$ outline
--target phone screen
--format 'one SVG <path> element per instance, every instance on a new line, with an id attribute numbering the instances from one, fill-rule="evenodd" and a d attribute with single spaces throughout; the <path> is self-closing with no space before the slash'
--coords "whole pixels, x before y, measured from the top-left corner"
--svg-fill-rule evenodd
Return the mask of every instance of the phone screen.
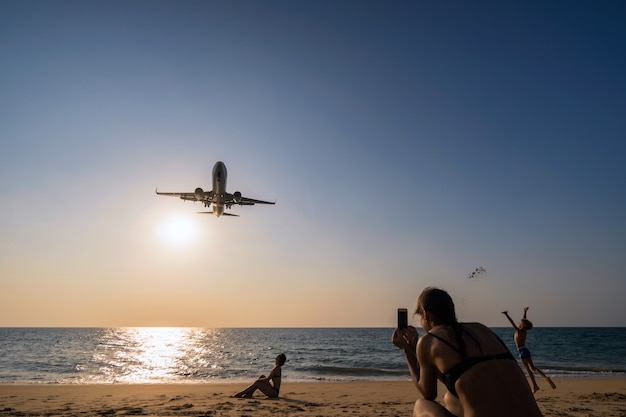
<path id="1" fill-rule="evenodd" d="M 407 309 L 405 308 L 398 308 L 398 328 L 401 329 L 405 329 L 408 325 L 408 318 Z"/>

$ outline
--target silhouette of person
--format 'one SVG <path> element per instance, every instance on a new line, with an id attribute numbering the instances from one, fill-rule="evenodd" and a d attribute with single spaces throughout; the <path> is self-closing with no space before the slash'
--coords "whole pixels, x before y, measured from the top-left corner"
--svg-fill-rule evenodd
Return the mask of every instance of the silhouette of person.
<path id="1" fill-rule="evenodd" d="M 529 307 L 525 307 L 523 317 L 517 326 L 509 315 L 507 310 L 502 312 L 509 320 L 515 330 L 514 340 L 519 353 L 519 356 L 528 374 L 533 386 L 533 394 L 540 389 L 534 377 L 533 371 L 535 371 L 545 378 L 553 389 L 557 388 L 552 380 L 538 368 L 534 365 L 530 351 L 525 345 L 527 331 L 531 330 L 533 326 L 532 322 L 526 318 Z"/>
<path id="2" fill-rule="evenodd" d="M 249 386 L 237 394 L 232 396 L 236 398 L 251 398 L 256 390 L 259 390 L 269 397 L 274 398 L 278 397 L 281 384 L 281 368 L 286 361 L 286 355 L 282 353 L 275 358 L 275 365 L 268 376 L 262 375 L 254 382 Z"/>

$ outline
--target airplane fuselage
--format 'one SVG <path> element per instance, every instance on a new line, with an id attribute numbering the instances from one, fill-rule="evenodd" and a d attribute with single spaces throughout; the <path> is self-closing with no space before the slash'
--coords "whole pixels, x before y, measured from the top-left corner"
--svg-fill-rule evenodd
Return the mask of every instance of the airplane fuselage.
<path id="1" fill-rule="evenodd" d="M 224 213 L 225 205 L 226 194 L 227 172 L 226 167 L 224 163 L 219 160 L 214 166 L 212 171 L 213 181 L 213 189 L 214 193 L 211 205 L 214 214 L 218 217 Z"/>

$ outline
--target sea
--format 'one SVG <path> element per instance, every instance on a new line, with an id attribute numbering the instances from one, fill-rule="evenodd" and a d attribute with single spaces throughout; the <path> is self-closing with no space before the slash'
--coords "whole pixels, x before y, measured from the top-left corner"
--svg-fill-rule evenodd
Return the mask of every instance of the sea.
<path id="1" fill-rule="evenodd" d="M 143 328 L 0 328 L 0 384 L 150 384 L 219 383 L 244 382 L 270 372 L 279 353 L 286 353 L 287 361 L 283 368 L 283 380 L 299 382 L 350 381 L 409 381 L 410 377 L 402 353 L 390 343 L 393 328 L 162 328 L 147 327 Z M 626 328 L 535 327 L 528 334 L 526 344 L 532 352 L 534 364 L 551 377 L 564 378 L 626 377 Z M 512 328 L 492 328 L 507 344 L 516 357 Z"/>

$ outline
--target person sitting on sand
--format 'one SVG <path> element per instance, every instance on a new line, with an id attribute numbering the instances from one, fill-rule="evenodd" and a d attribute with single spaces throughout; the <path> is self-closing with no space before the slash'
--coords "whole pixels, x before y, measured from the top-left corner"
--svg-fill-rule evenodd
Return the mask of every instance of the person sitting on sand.
<path id="1" fill-rule="evenodd" d="M 535 380 L 533 371 L 535 371 L 545 378 L 553 389 L 557 388 L 553 381 L 538 368 L 534 364 L 529 350 L 525 345 L 527 331 L 532 329 L 533 325 L 531 321 L 527 319 L 527 312 L 530 307 L 525 307 L 523 317 L 517 326 L 508 314 L 508 310 L 502 312 L 509 320 L 515 330 L 514 340 L 519 353 L 519 356 L 528 374 L 533 386 L 533 394 L 540 389 Z"/>
<path id="2" fill-rule="evenodd" d="M 286 355 L 282 353 L 275 358 L 275 365 L 267 378 L 263 374 L 252 384 L 242 391 L 234 395 L 235 398 L 251 398 L 256 390 L 258 389 L 270 398 L 278 398 L 281 382 L 281 368 L 286 361 Z"/>
<path id="3" fill-rule="evenodd" d="M 490 329 L 479 323 L 461 323 L 457 321 L 454 304 L 448 293 L 441 289 L 429 287 L 424 290 L 418 298 L 416 312 L 420 317 L 421 325 L 427 333 L 420 337 L 414 326 L 403 329 L 395 329 L 392 336 L 392 343 L 403 351 L 412 379 L 423 397 L 416 401 L 413 413 L 415 417 L 431 416 L 454 417 L 470 416 L 493 417 L 542 417 L 541 413 L 524 375 L 517 362 L 502 340 Z M 445 384 L 448 390 L 443 397 L 443 405 L 436 401 L 438 380 Z"/>

